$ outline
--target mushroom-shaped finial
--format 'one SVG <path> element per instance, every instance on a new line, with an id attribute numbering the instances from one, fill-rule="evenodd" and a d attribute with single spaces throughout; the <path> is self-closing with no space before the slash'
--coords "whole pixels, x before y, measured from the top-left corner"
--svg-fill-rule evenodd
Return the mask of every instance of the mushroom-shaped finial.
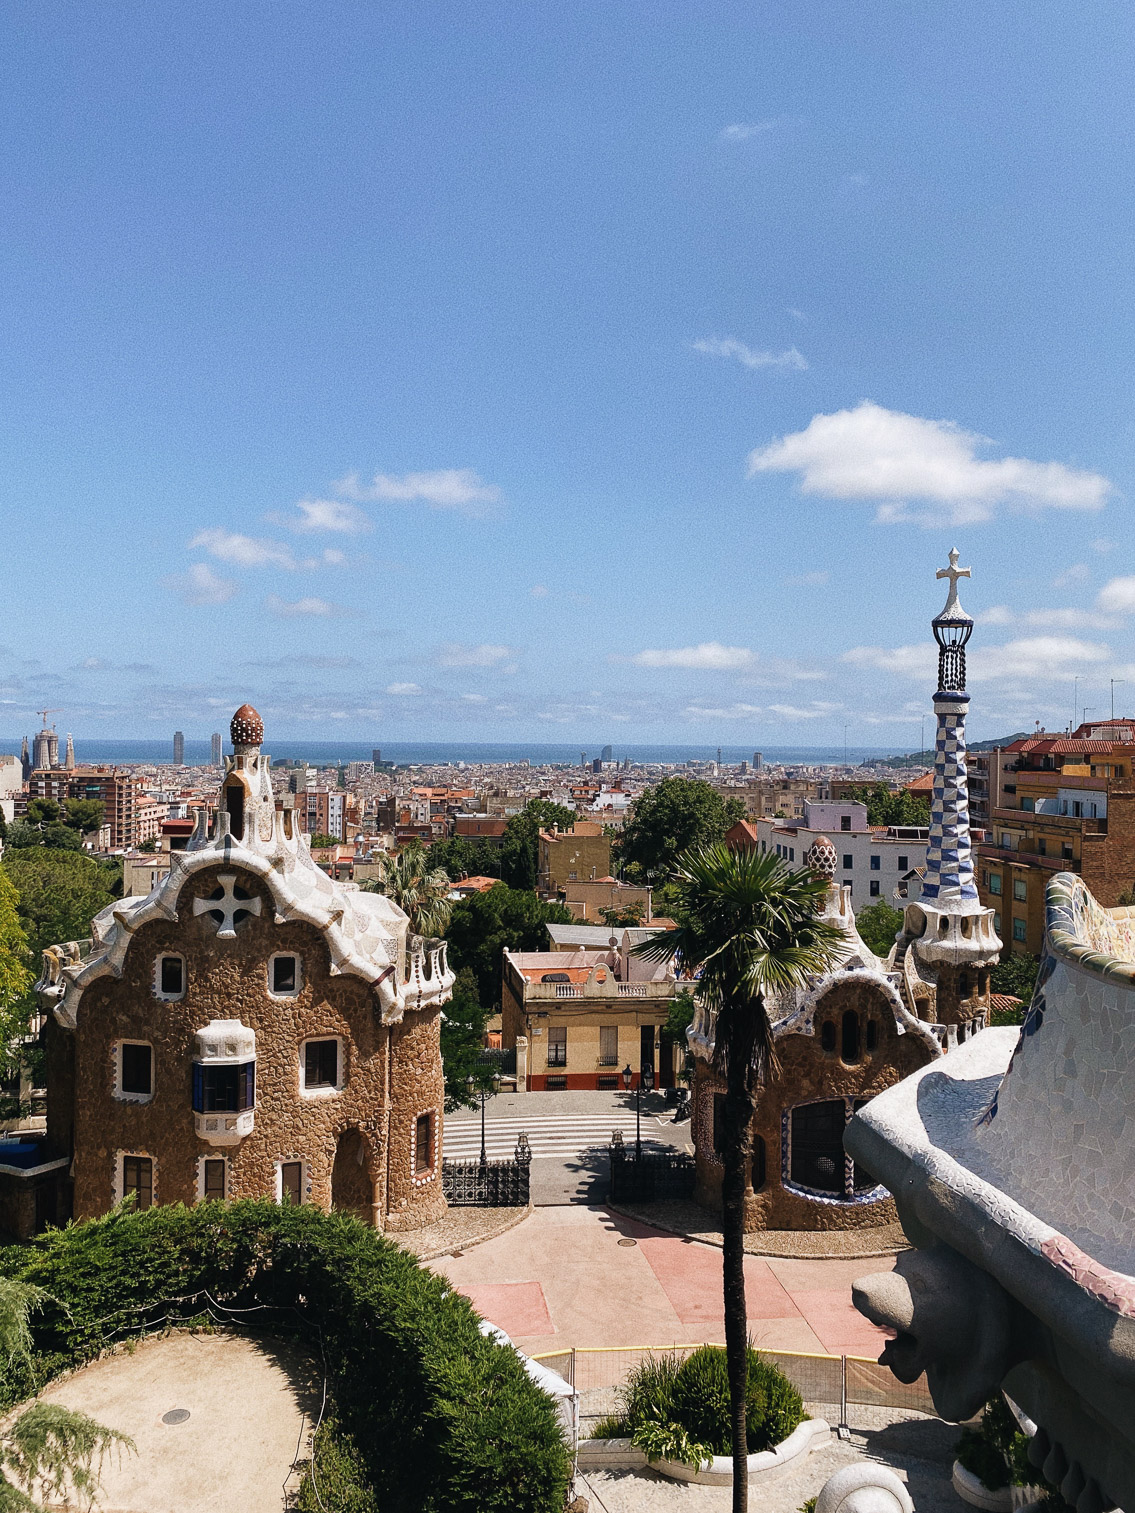
<path id="1" fill-rule="evenodd" d="M 830 881 L 834 879 L 838 863 L 838 855 L 832 841 L 825 835 L 820 835 L 806 853 L 804 859 L 805 866 L 816 878 Z"/>
<path id="2" fill-rule="evenodd" d="M 246 703 L 235 712 L 230 723 L 230 734 L 234 748 L 245 747 L 259 747 L 263 740 L 263 723 L 258 713 L 250 704 Z"/>

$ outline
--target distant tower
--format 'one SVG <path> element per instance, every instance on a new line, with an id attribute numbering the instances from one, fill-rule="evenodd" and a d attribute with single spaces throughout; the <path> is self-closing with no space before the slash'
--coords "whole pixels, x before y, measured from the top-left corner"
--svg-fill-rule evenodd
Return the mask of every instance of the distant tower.
<path id="1" fill-rule="evenodd" d="M 22 778 L 26 781 L 30 775 L 32 770 L 32 761 L 29 752 L 28 741 L 25 735 L 22 740 L 21 755 Z"/>
<path id="2" fill-rule="evenodd" d="M 47 765 L 54 769 L 59 767 L 59 745 L 57 733 L 53 725 L 47 733 L 47 747 L 48 761 Z"/>
<path id="3" fill-rule="evenodd" d="M 759 751 L 754 751 L 753 755 L 752 764 L 753 769 L 756 773 L 760 771 L 762 767 L 762 753 Z"/>
<path id="4" fill-rule="evenodd" d="M 211 765 L 219 768 L 222 764 L 222 737 L 221 733 L 213 733 L 211 737 Z"/>
<path id="5" fill-rule="evenodd" d="M 65 756 L 63 765 L 66 770 L 74 770 L 76 763 L 72 735 L 69 731 L 66 738 Z"/>
<path id="6" fill-rule="evenodd" d="M 600 760 L 603 762 L 610 762 L 612 759 L 612 746 L 608 744 L 603 747 Z"/>
<path id="7" fill-rule="evenodd" d="M 32 756 L 32 765 L 34 770 L 42 770 L 49 769 L 52 765 L 50 747 L 50 732 L 47 727 L 46 722 L 41 730 L 37 731 L 33 739 Z"/>
<path id="8" fill-rule="evenodd" d="M 581 751 L 580 766 L 585 768 L 587 764 L 587 756 L 586 752 Z"/>
<path id="9" fill-rule="evenodd" d="M 381 749 L 377 748 L 372 748 L 372 763 L 373 767 L 376 771 L 380 769 L 382 760 Z"/>
<path id="10" fill-rule="evenodd" d="M 179 766 L 184 766 L 184 734 L 180 731 L 175 731 L 173 738 L 173 764 Z"/>

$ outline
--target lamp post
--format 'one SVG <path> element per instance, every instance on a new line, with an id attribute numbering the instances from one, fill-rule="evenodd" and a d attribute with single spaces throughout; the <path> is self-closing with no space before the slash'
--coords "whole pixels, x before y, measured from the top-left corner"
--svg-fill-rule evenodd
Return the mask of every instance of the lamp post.
<path id="1" fill-rule="evenodd" d="M 471 1073 L 466 1077 L 466 1086 L 470 1097 L 479 1095 L 481 1111 L 481 1136 L 480 1165 L 487 1165 L 486 1142 L 485 1109 L 487 1098 L 499 1092 L 501 1083 L 501 1078 L 499 1072 L 494 1072 L 491 1081 L 491 1091 L 483 1085 L 479 1085 Z"/>
<path id="2" fill-rule="evenodd" d="M 636 1097 L 636 1163 L 641 1159 L 641 1094 L 643 1087 L 648 1093 L 652 1090 L 654 1077 L 653 1066 L 644 1063 L 640 1071 L 639 1086 L 635 1089 Z M 633 1080 L 633 1074 L 629 1062 L 624 1068 L 622 1074 L 624 1088 L 629 1091 Z"/>

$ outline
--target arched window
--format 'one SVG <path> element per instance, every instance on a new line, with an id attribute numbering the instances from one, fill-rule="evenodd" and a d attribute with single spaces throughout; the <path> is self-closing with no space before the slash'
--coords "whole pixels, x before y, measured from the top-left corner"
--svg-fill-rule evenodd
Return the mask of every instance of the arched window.
<path id="1" fill-rule="evenodd" d="M 823 1052 L 834 1053 L 836 1046 L 836 1028 L 833 1021 L 825 1021 L 821 1028 L 821 1045 Z"/>
<path id="2" fill-rule="evenodd" d="M 865 1047 L 868 1053 L 876 1051 L 878 1040 L 878 1025 L 877 1021 L 873 1019 L 869 1019 L 866 1026 L 865 1035 Z"/>
<path id="3" fill-rule="evenodd" d="M 860 1058 L 860 1030 L 858 1014 L 853 1010 L 849 1010 L 844 1013 L 842 1020 L 841 1051 L 841 1060 L 846 1064 L 856 1064 Z"/>
<path id="4" fill-rule="evenodd" d="M 789 1172 L 791 1180 L 803 1187 L 819 1192 L 843 1195 L 845 1190 L 845 1163 L 843 1147 L 843 1135 L 847 1117 L 845 1099 L 833 1099 L 800 1105 L 792 1110 Z"/>
<path id="5" fill-rule="evenodd" d="M 225 801 L 225 807 L 230 819 L 230 832 L 235 840 L 242 840 L 244 832 L 244 787 L 238 783 L 234 783 L 224 789 Z"/>

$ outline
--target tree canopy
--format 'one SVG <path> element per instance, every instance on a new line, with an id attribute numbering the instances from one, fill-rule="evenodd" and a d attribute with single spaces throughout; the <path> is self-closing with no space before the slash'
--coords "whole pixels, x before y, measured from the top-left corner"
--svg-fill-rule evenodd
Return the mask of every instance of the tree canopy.
<path id="1" fill-rule="evenodd" d="M 856 926 L 862 940 L 877 956 L 886 958 L 895 942 L 895 937 L 903 923 L 903 914 L 881 898 L 877 903 L 863 909 L 856 916 Z"/>
<path id="2" fill-rule="evenodd" d="M 93 916 L 113 901 L 108 872 L 94 859 L 74 851 L 38 847 L 5 851 L 3 868 L 18 894 L 18 913 L 30 949 L 38 962 L 39 955 L 46 946 L 88 937 Z"/>
<path id="3" fill-rule="evenodd" d="M 29 799 L 25 818 L 9 827 L 6 843 L 11 848 L 45 847 L 56 850 L 82 850 L 82 837 L 99 829 L 104 821 L 105 807 L 101 800 L 68 799 L 61 805 L 53 799 L 33 797 Z"/>
<path id="4" fill-rule="evenodd" d="M 500 847 L 493 843 L 485 840 L 455 837 L 434 841 L 429 848 L 430 865 L 445 871 L 454 883 L 464 877 L 479 876 L 501 877 Z"/>
<path id="5" fill-rule="evenodd" d="M 511 888 L 499 882 L 486 892 L 475 894 L 454 904 L 446 934 L 449 944 L 449 963 L 456 971 L 466 966 L 473 971 L 479 1003 L 495 1010 L 501 999 L 502 955 L 504 948 L 529 951 L 548 949 L 548 940 L 545 925 L 549 923 L 573 923 L 574 917 L 566 907 L 558 903 L 541 901 L 532 890 Z"/>
<path id="6" fill-rule="evenodd" d="M 468 1093 L 467 1078 L 472 1074 L 478 1086 L 486 1086 L 492 1070 L 481 1058 L 485 1025 L 489 1016 L 479 999 L 475 975 L 470 967 L 463 967 L 457 974 L 450 1001 L 443 1006 L 440 1034 L 440 1045 L 444 1071 L 447 1111 L 474 1104 Z"/>
<path id="7" fill-rule="evenodd" d="M 383 893 L 408 914 L 410 932 L 421 936 L 440 937 L 445 933 L 452 905 L 449 899 L 450 879 L 445 872 L 433 866 L 429 853 L 420 845 L 408 845 L 398 854 L 383 854 L 378 861 L 380 872 L 378 878 L 363 885 L 366 891 Z"/>
<path id="8" fill-rule="evenodd" d="M 990 974 L 991 989 L 994 993 L 1018 997 L 1026 1007 L 1031 1001 L 1040 963 L 1039 957 L 1026 953 L 1010 955 L 995 965 Z"/>
<path id="9" fill-rule="evenodd" d="M 648 884 L 665 883 L 675 871 L 679 856 L 688 849 L 721 840 L 727 829 L 744 817 L 744 803 L 736 797 L 726 801 L 708 782 L 669 776 L 653 787 L 646 789 L 636 800 L 615 848 L 620 874 L 628 880 Z"/>
<path id="10" fill-rule="evenodd" d="M 845 790 L 843 801 L 865 803 L 868 825 L 915 827 L 927 827 L 930 823 L 930 800 L 924 795 L 915 795 L 904 789 L 893 793 L 883 782 Z"/>
<path id="11" fill-rule="evenodd" d="M 19 917 L 17 891 L 7 874 L 0 867 L 0 1042 L 6 1043 L 21 1032 L 26 1025 L 30 1008 L 29 996 L 34 976 L 30 969 L 30 953 L 25 932 Z"/>

